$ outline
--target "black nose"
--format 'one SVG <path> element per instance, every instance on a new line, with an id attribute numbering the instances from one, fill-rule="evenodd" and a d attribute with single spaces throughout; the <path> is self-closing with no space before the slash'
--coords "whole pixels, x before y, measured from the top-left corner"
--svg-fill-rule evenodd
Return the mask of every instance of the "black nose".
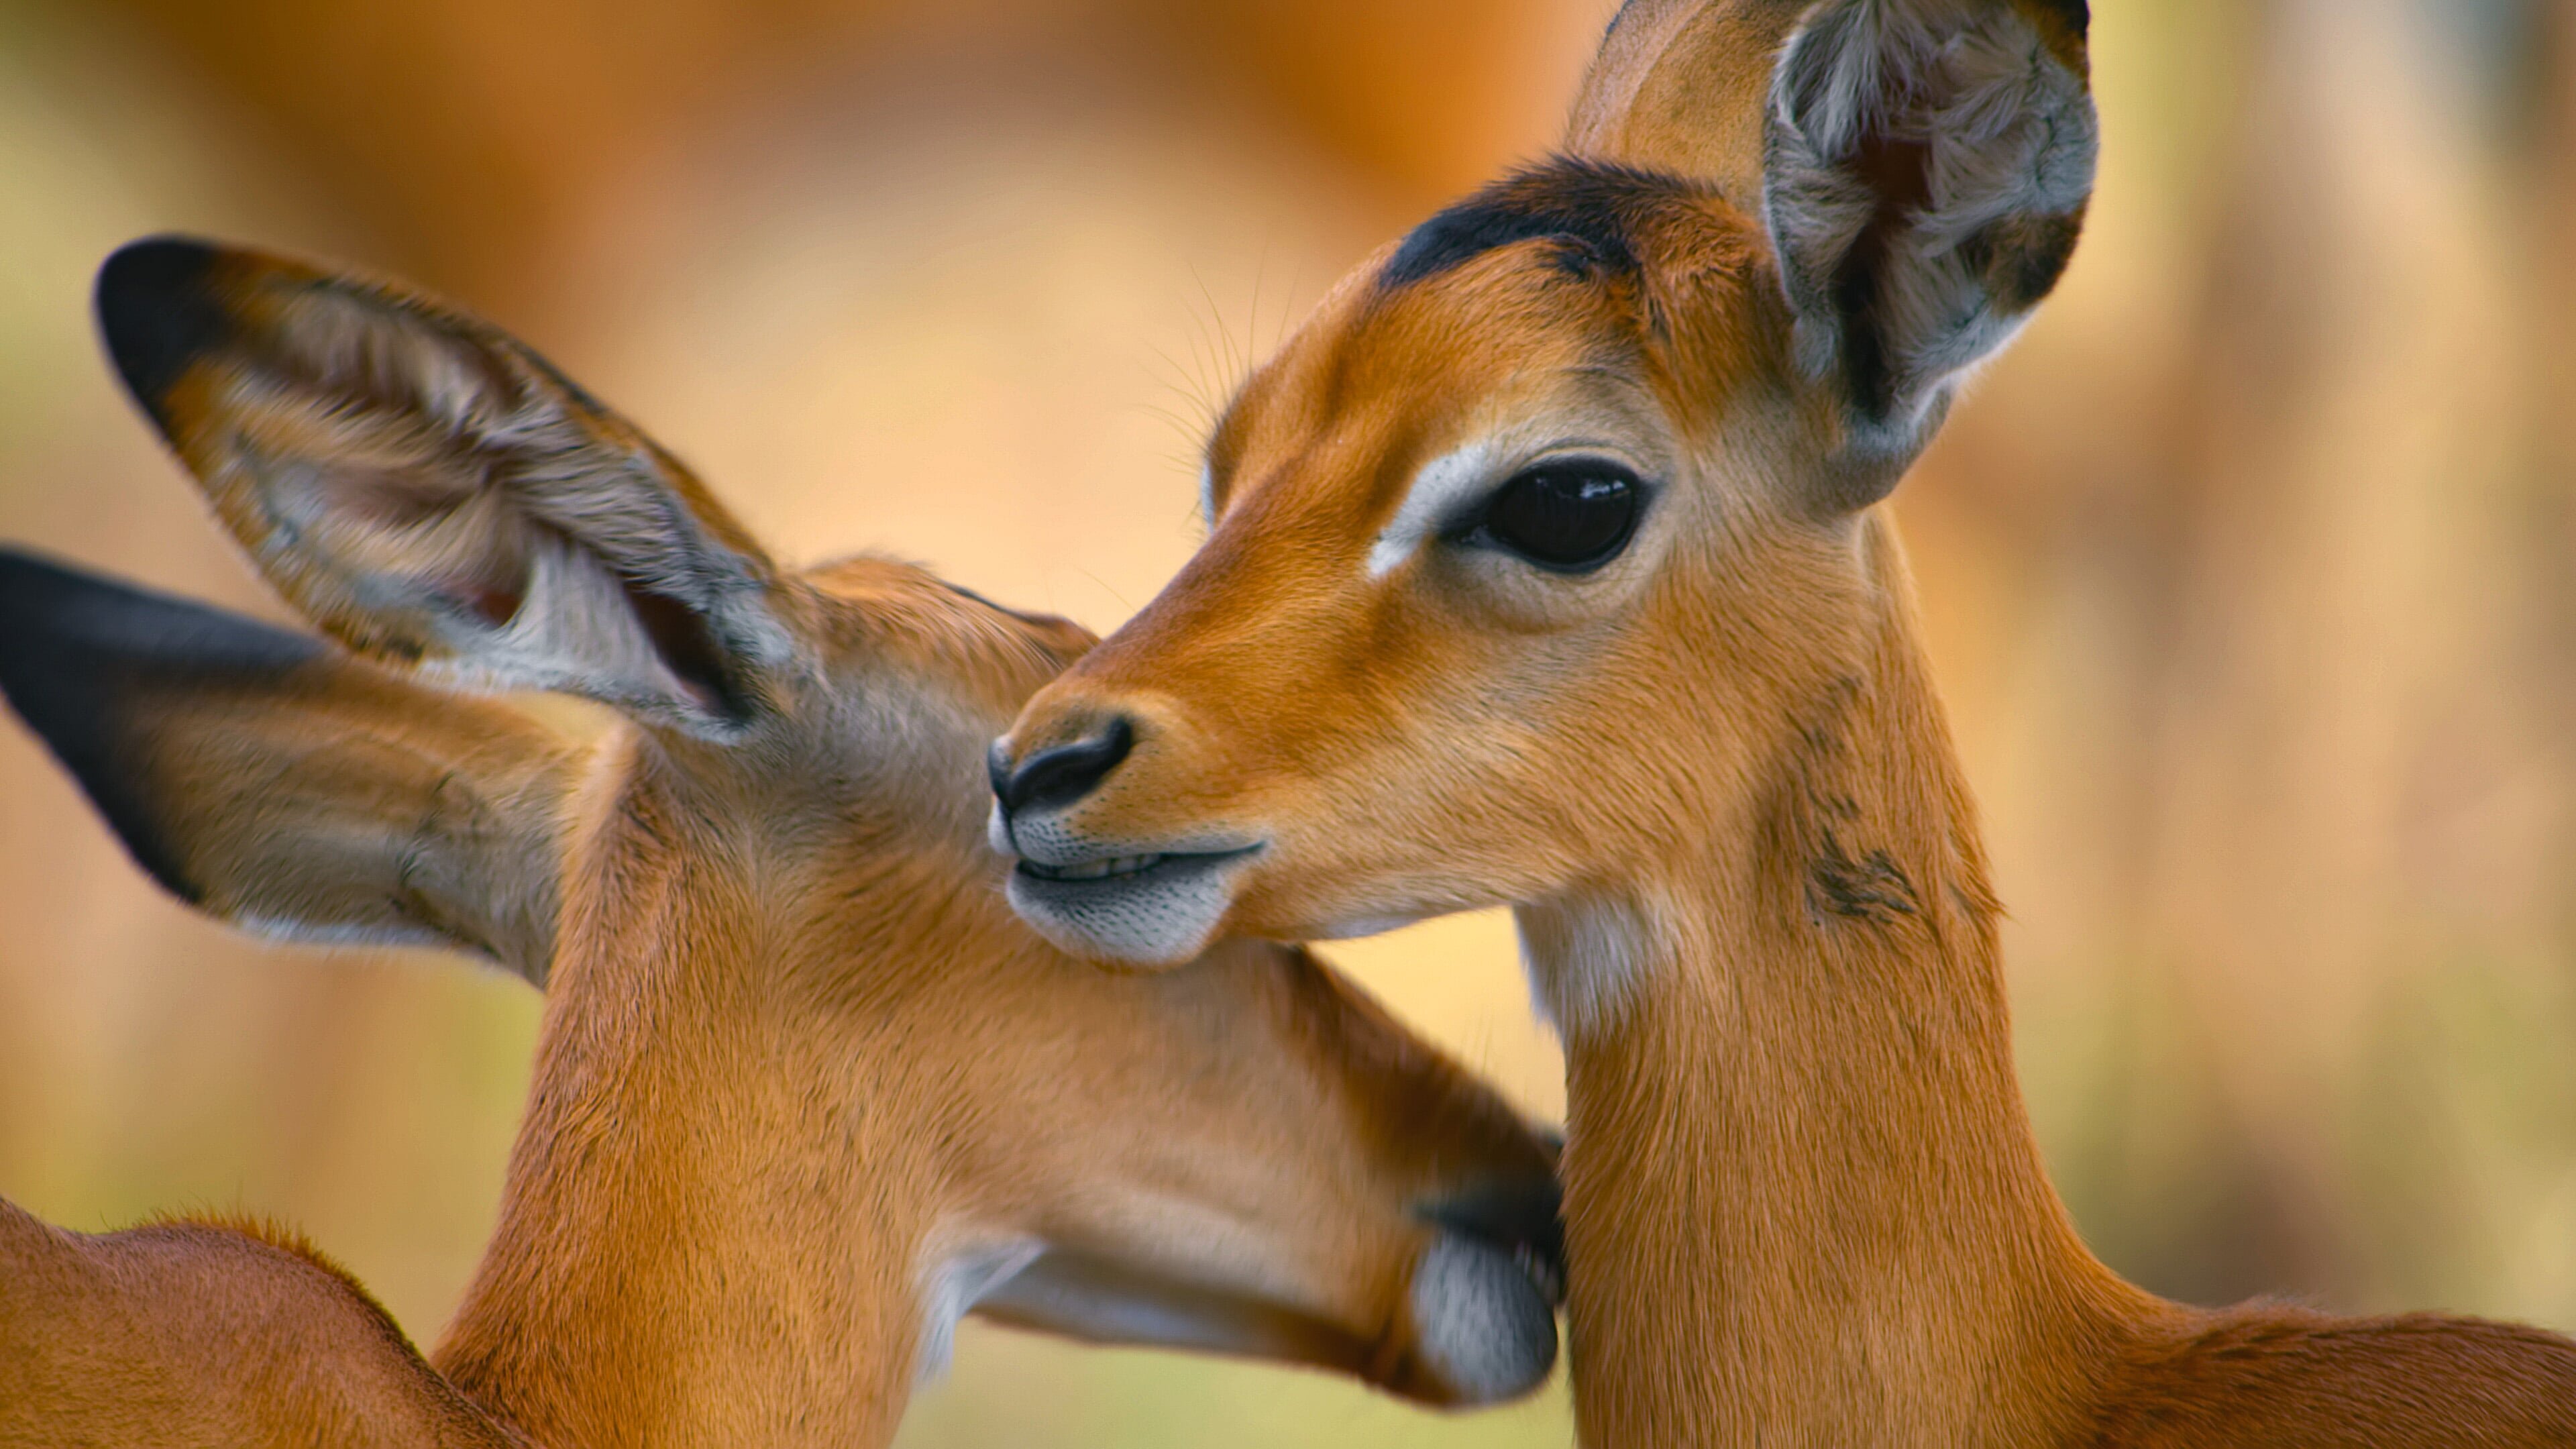
<path id="1" fill-rule="evenodd" d="M 1038 752 L 1011 771 L 998 744 L 988 763 L 991 786 L 1005 813 L 1048 809 L 1072 803 L 1089 794 L 1125 760 L 1134 745 L 1133 727 L 1125 717 L 1116 717 L 1090 738 Z"/>

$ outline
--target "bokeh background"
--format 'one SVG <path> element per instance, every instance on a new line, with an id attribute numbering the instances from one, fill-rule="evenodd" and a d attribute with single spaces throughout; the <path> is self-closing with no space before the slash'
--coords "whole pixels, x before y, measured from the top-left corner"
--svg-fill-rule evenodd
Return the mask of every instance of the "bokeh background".
<path id="1" fill-rule="evenodd" d="M 2000 862 L 2026 1086 L 2056 1176 L 2097 1249 L 2150 1286 L 2203 1302 L 2281 1291 L 2352 1309 L 2439 1305 L 2576 1326 L 2576 5 L 2543 0 L 2095 0 L 2106 165 L 2089 235 L 2062 292 L 1901 494 L 1940 667 Z M 1546 145 L 1611 0 L 0 0 L 0 535 L 275 616 L 112 385 L 87 328 L 88 274 L 116 242 L 177 226 L 402 272 L 498 317 L 691 458 L 788 557 L 890 548 L 1001 598 L 1115 626 L 1193 546 L 1194 436 L 1228 383 L 1348 265 L 1444 200 Z M 294 953 L 239 941 L 155 896 L 28 737 L 0 727 L 0 1193 L 68 1226 L 99 1229 L 172 1207 L 244 1208 L 296 1221 L 361 1274 L 424 1342 L 441 1329 L 489 1227 L 538 1009 L 525 987 L 431 955 Z M 1318 1378 L 1141 1353 L 1099 1353 L 970 1327 L 954 1374 L 916 1407 L 907 1444 L 1565 1444 L 1563 1392 L 1503 1414 L 1438 1419 Z M 1562 1091 L 1499 919 L 1468 918 L 1334 951 L 1404 1012 L 1549 1114 Z"/>

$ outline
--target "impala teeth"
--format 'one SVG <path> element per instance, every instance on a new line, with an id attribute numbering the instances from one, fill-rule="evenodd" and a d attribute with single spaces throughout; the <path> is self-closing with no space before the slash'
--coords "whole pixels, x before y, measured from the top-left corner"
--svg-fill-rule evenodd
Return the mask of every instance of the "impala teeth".
<path id="1" fill-rule="evenodd" d="M 1527 1244 L 1514 1245 L 1512 1256 L 1515 1263 L 1545 1298 L 1552 1304 L 1563 1304 L 1566 1287 L 1562 1273 L 1533 1247 Z"/>
<path id="2" fill-rule="evenodd" d="M 1166 857 L 1160 854 L 1139 855 L 1105 858 L 1065 865 L 1044 865 L 1034 862 L 1023 862 L 1023 869 L 1043 879 L 1063 881 L 1089 881 L 1139 874 L 1162 863 Z"/>

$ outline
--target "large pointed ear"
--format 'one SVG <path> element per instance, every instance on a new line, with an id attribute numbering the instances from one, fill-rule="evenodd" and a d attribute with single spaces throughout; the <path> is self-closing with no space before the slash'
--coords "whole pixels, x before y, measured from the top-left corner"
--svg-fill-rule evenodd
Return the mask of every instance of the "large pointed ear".
<path id="1" fill-rule="evenodd" d="M 479 321 L 400 289 L 248 251 L 159 237 L 125 246 L 102 267 L 95 297 L 102 333 L 118 370 L 270 582 L 307 617 L 355 649 L 395 661 L 451 665 L 494 686 L 580 693 L 657 723 L 719 738 L 737 732 L 773 706 L 800 653 L 775 565 L 681 465 L 524 346 Z"/>
<path id="2" fill-rule="evenodd" d="M 1874 501 L 1930 439 L 1964 373 L 2002 348 L 2056 283 L 2071 255 L 2093 187 L 2099 131 L 2089 88 L 2087 0 L 1632 0 L 1615 23 L 1578 106 L 1568 144 L 1575 150 L 1712 183 L 1764 217 L 1794 320 L 1794 363 L 1807 380 L 1832 391 L 1845 421 L 1845 475 L 1862 483 L 1853 505 Z"/>
<path id="3" fill-rule="evenodd" d="M 577 748 L 501 702 L 432 692 L 309 637 L 134 588 L 9 549 L 0 549 L 0 693 L 76 779 L 139 864 L 170 892 L 206 912 L 267 935 L 330 941 L 446 945 L 481 953 L 542 984 L 555 930 L 561 809 L 576 776 Z"/>

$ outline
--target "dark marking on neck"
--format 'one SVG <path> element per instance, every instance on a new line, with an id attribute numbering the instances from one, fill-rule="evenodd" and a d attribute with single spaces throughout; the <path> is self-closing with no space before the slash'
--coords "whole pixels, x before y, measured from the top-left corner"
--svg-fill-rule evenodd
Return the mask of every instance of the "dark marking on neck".
<path id="1" fill-rule="evenodd" d="M 1834 828 L 1826 827 L 1809 868 L 1808 900 L 1811 916 L 1820 926 L 1829 915 L 1878 925 L 1920 914 L 1920 904 L 1912 881 L 1885 848 L 1873 849 L 1856 859 L 1844 845 Z"/>
<path id="2" fill-rule="evenodd" d="M 1854 843 L 1872 832 L 1872 823 L 1854 791 L 1853 716 L 1862 708 L 1865 685 L 1856 677 L 1836 679 L 1796 730 L 1784 809 L 1787 846 L 1802 863 L 1803 900 L 1810 922 L 1820 928 L 1838 919 L 1883 927 L 1923 915 L 1924 905 L 1916 883 L 1887 847 Z"/>

